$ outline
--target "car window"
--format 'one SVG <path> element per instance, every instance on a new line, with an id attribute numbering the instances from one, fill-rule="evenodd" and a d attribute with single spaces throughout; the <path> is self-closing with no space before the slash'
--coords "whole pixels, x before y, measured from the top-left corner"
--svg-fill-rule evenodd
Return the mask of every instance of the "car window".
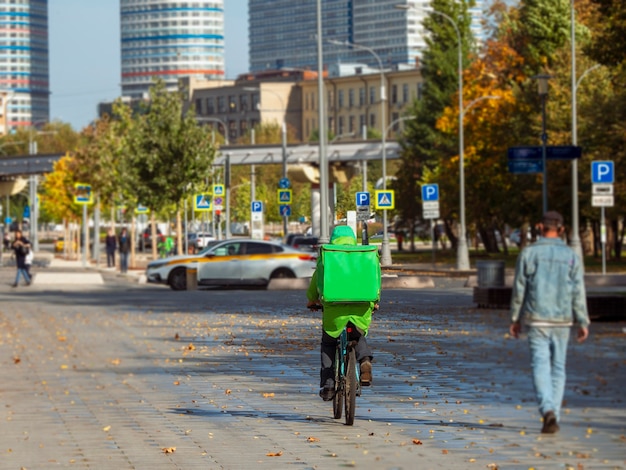
<path id="1" fill-rule="evenodd" d="M 245 253 L 249 255 L 254 254 L 268 254 L 273 252 L 273 245 L 261 243 L 253 242 L 249 242 L 245 244 Z"/>
<path id="2" fill-rule="evenodd" d="M 235 243 L 230 243 L 220 246 L 216 251 L 216 256 L 233 256 L 241 254 L 241 245 L 240 241 Z"/>

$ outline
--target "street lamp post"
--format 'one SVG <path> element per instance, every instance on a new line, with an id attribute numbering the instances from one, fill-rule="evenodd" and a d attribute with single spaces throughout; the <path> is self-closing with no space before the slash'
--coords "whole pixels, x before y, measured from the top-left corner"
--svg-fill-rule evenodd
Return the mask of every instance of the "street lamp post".
<path id="1" fill-rule="evenodd" d="M 542 132 L 541 136 L 542 146 L 542 171 L 543 175 L 542 180 L 542 212 L 545 214 L 548 210 L 547 181 L 547 144 L 546 121 L 546 104 L 548 92 L 548 81 L 552 76 L 545 74 L 541 74 L 533 77 L 537 80 L 538 88 L 538 93 L 541 99 L 542 105 Z"/>
<path id="2" fill-rule="evenodd" d="M 329 40 L 330 43 L 347 47 L 364 50 L 372 54 L 378 63 L 380 72 L 381 114 L 381 130 L 382 136 L 381 140 L 382 148 L 382 168 L 383 190 L 387 190 L 386 183 L 387 178 L 386 165 L 386 136 L 387 132 L 386 119 L 386 81 L 383 64 L 378 54 L 371 48 L 359 44 L 348 42 L 344 42 L 333 40 Z M 381 250 L 381 266 L 388 266 L 392 265 L 391 251 L 390 251 L 388 231 L 388 221 L 387 210 L 383 209 L 383 236 Z"/>
<path id="3" fill-rule="evenodd" d="M 442 12 L 435 10 L 431 10 L 430 13 L 436 14 L 444 18 L 451 23 L 457 36 L 458 46 L 458 64 L 459 116 L 459 164 L 460 208 L 459 233 L 457 252 L 457 270 L 467 270 L 470 268 L 468 248 L 466 234 L 465 199 L 464 153 L 464 133 L 463 124 L 464 120 L 463 99 L 463 69 L 462 38 L 457 23 L 448 15 Z M 399 4 L 394 7 L 402 10 L 417 9 L 414 5 Z"/>
<path id="4" fill-rule="evenodd" d="M 318 115 L 319 119 L 319 161 L 320 183 L 320 231 L 319 244 L 329 243 L 328 191 L 328 182 L 329 178 L 328 163 L 326 152 L 326 126 L 324 90 L 323 71 L 323 50 L 322 27 L 322 13 L 321 0 L 317 0 L 317 43 L 318 65 L 318 103 L 319 111 Z"/>

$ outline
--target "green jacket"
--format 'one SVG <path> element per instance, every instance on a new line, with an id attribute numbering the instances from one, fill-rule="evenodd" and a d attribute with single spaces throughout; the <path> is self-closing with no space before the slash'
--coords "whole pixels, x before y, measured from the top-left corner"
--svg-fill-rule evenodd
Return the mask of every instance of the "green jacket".
<path id="1" fill-rule="evenodd" d="M 339 337 L 348 322 L 351 322 L 366 335 L 372 318 L 372 314 L 375 304 L 374 302 L 328 303 L 330 302 L 322 302 L 323 308 L 323 328 L 326 333 L 335 338 Z M 334 245 L 357 245 L 356 238 L 351 228 L 344 225 L 335 227 L 332 233 L 330 243 Z M 307 293 L 307 299 L 310 301 L 319 301 L 319 296 L 317 282 L 317 269 L 313 275 Z"/>

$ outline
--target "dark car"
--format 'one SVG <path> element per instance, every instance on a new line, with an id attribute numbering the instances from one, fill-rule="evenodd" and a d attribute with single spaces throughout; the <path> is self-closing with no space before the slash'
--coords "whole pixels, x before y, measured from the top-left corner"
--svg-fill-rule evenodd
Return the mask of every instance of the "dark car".
<path id="1" fill-rule="evenodd" d="M 284 240 L 284 244 L 291 246 L 293 245 L 293 240 L 297 237 L 301 237 L 306 235 L 302 233 L 288 233 Z"/>
<path id="2" fill-rule="evenodd" d="M 140 251 L 144 251 L 152 248 L 152 231 L 151 227 L 148 227 L 141 233 L 138 245 Z M 161 231 L 157 228 L 156 232 L 157 234 L 157 243 L 163 242 L 165 237 L 163 236 Z"/>
<path id="3" fill-rule="evenodd" d="M 302 236 L 298 236 L 293 238 L 291 245 L 292 246 L 297 249 L 303 251 L 313 252 L 317 252 L 319 245 L 318 237 Z"/>

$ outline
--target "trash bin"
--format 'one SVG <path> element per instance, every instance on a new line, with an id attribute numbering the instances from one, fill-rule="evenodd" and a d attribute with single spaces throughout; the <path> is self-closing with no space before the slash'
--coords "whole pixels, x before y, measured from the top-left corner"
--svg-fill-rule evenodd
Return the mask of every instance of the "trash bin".
<path id="1" fill-rule="evenodd" d="M 186 271 L 186 290 L 197 290 L 197 284 L 198 286 L 197 277 L 197 268 L 187 268 Z"/>
<path id="2" fill-rule="evenodd" d="M 476 264 L 477 269 L 478 287 L 504 287 L 505 283 L 505 261 L 477 261 Z"/>

